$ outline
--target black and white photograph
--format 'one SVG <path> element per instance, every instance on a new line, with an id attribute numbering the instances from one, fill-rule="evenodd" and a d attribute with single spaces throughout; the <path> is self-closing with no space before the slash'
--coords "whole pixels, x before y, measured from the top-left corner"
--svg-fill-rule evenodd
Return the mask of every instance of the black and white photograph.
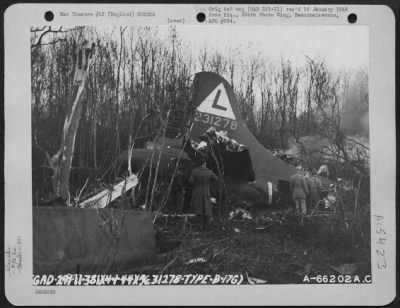
<path id="1" fill-rule="evenodd" d="M 164 281 L 174 276 L 173 284 L 195 283 L 210 284 L 221 283 L 272 284 L 317 283 L 317 278 L 371 283 L 370 234 L 369 103 L 368 80 L 368 29 L 338 26 L 248 26 L 244 27 L 158 26 L 62 27 L 39 26 L 31 28 L 32 150 L 33 250 L 34 274 L 146 274 Z"/>
<path id="2" fill-rule="evenodd" d="M 4 78 L 5 146 L 5 295 L 12 305 L 254 305 L 386 305 L 394 299 L 396 272 L 396 175 L 394 14 L 386 6 L 314 5 L 98 4 L 15 4 L 4 13 L 5 71 Z"/>

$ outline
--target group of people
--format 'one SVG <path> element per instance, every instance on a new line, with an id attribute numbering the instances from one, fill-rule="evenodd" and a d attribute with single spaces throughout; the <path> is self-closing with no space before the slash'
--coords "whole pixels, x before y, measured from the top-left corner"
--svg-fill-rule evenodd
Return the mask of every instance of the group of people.
<path id="1" fill-rule="evenodd" d="M 322 190 L 322 186 L 321 182 L 317 176 L 308 171 L 303 171 L 302 167 L 298 165 L 297 169 L 297 173 L 291 176 L 290 187 L 292 196 L 295 206 L 296 212 L 302 215 L 305 215 L 310 212 L 314 209 L 317 208 L 318 204 L 321 199 Z"/>
<path id="2" fill-rule="evenodd" d="M 202 158 L 199 162 L 198 166 L 192 170 L 189 180 L 189 182 L 193 187 L 191 202 L 192 210 L 197 216 L 202 227 L 206 230 L 212 216 L 212 208 L 210 192 L 210 185 L 212 181 L 217 181 L 219 180 L 213 171 L 206 167 L 206 161 Z M 304 171 L 300 165 L 297 169 L 297 173 L 291 176 L 290 185 L 293 200 L 295 204 L 295 211 L 301 215 L 305 215 L 313 210 L 317 208 L 322 196 L 322 184 L 320 180 L 315 174 L 308 171 Z"/>

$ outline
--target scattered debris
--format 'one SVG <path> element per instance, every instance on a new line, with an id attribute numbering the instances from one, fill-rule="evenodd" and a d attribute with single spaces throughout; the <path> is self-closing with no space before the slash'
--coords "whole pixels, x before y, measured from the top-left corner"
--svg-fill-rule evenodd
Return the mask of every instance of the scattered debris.
<path id="1" fill-rule="evenodd" d="M 190 260 L 184 263 L 186 264 L 186 265 L 198 263 L 203 263 L 207 262 L 207 259 L 203 257 L 198 257 L 200 258 L 195 258 Z"/>
<path id="2" fill-rule="evenodd" d="M 210 127 L 206 132 L 209 138 L 210 138 L 223 145 L 224 145 L 225 149 L 232 152 L 238 152 L 242 151 L 246 148 L 245 145 L 239 143 L 235 140 L 228 137 L 226 131 L 216 131 L 215 127 Z"/>
<path id="3" fill-rule="evenodd" d="M 159 250 L 157 262 L 154 267 L 159 273 L 161 268 L 164 274 L 191 274 L 196 267 L 196 273 L 203 274 L 229 274 L 234 272 L 243 275 L 245 284 L 288 283 L 300 283 L 305 275 L 324 273 L 331 273 L 335 270 L 328 265 L 346 263 L 347 257 L 335 244 L 333 248 L 326 242 L 328 238 L 324 234 L 330 233 L 330 238 L 335 239 L 338 233 L 330 231 L 330 225 L 335 224 L 336 216 L 322 211 L 305 217 L 303 228 L 299 224 L 299 219 L 294 212 L 287 209 L 276 209 L 259 212 L 251 212 L 252 220 L 243 218 L 219 220 L 215 217 L 214 227 L 206 232 L 199 232 L 188 227 L 182 234 L 183 219 L 168 219 L 168 227 L 162 219 L 155 221 L 167 238 L 178 237 L 182 242 L 171 250 L 163 253 Z M 355 273 L 369 273 L 370 267 L 366 261 L 364 266 L 354 267 Z M 352 266 L 344 265 L 342 270 L 338 265 L 335 271 L 349 273 Z M 359 255 L 351 254 L 357 258 L 358 266 L 364 259 L 365 253 L 360 250 Z M 241 212 L 242 208 L 237 208 L 241 215 L 246 212 Z"/>
<path id="4" fill-rule="evenodd" d="M 133 188 L 138 184 L 138 177 L 134 174 L 129 177 L 115 185 L 110 189 L 106 189 L 86 200 L 80 203 L 78 207 L 85 208 L 105 208 L 109 204 L 118 198 L 129 190 Z"/>
<path id="5" fill-rule="evenodd" d="M 266 216 L 261 216 L 260 219 L 262 222 L 270 224 L 283 224 L 286 222 L 286 218 L 285 216 L 289 213 L 282 213 L 272 212 L 270 215 Z"/>
<path id="6" fill-rule="evenodd" d="M 231 212 L 230 211 L 229 217 L 228 219 L 230 220 L 235 219 L 239 220 L 244 219 L 252 220 L 253 218 L 251 214 L 247 211 L 243 209 L 240 208 L 235 210 Z"/>
<path id="7" fill-rule="evenodd" d="M 318 209 L 321 210 L 333 210 L 336 204 L 336 198 L 333 193 L 328 193 L 328 196 L 322 199 L 318 205 Z"/>
<path id="8" fill-rule="evenodd" d="M 146 204 L 142 204 L 144 205 L 139 205 L 139 207 L 141 210 L 145 210 L 146 208 Z"/>
<path id="9" fill-rule="evenodd" d="M 261 231 L 268 230 L 270 227 L 270 225 L 266 226 L 258 227 L 257 226 L 255 230 L 260 232 Z"/>

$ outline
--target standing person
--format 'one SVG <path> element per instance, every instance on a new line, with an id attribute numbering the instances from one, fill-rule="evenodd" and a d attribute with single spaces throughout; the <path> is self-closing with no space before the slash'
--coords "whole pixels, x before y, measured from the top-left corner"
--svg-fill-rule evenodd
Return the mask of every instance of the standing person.
<path id="1" fill-rule="evenodd" d="M 312 201 L 312 209 L 316 209 L 322 197 L 322 183 L 320 179 L 317 176 L 315 172 L 313 172 L 312 178 L 314 181 L 314 195 Z"/>
<path id="2" fill-rule="evenodd" d="M 306 176 L 306 180 L 309 193 L 307 196 L 307 208 L 308 212 L 309 212 L 317 207 L 318 203 L 321 199 L 322 187 L 321 181 L 313 174 L 307 171 Z"/>
<path id="3" fill-rule="evenodd" d="M 295 203 L 296 212 L 300 212 L 304 216 L 307 212 L 306 202 L 306 198 L 309 193 L 307 185 L 301 166 L 297 166 L 297 173 L 291 176 L 290 187 L 292 193 L 292 197 Z"/>
<path id="4" fill-rule="evenodd" d="M 309 214 L 312 208 L 312 192 L 314 188 L 314 182 L 309 171 L 306 171 L 304 177 L 305 175 L 305 180 L 307 185 L 308 193 L 306 196 L 306 209 Z"/>
<path id="5" fill-rule="evenodd" d="M 192 193 L 191 204 L 195 214 L 202 220 L 203 230 L 207 227 L 209 221 L 212 215 L 212 209 L 210 197 L 210 182 L 213 180 L 218 180 L 218 178 L 213 171 L 207 168 L 205 159 L 201 158 L 199 166 L 193 169 L 188 182 L 194 185 Z"/>

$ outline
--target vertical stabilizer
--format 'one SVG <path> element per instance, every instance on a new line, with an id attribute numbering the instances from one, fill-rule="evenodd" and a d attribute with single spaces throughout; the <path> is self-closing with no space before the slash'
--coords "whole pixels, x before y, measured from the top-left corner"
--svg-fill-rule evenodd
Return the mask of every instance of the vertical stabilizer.
<path id="1" fill-rule="evenodd" d="M 205 132 L 209 127 L 215 127 L 217 131 L 226 131 L 229 138 L 233 138 L 238 142 L 247 146 L 250 152 L 253 167 L 258 180 L 271 180 L 277 184 L 278 180 L 283 180 L 288 181 L 291 175 L 297 172 L 295 167 L 273 156 L 271 152 L 264 148 L 257 140 L 248 129 L 244 122 L 240 112 L 239 105 L 231 86 L 225 79 L 216 73 L 208 72 L 201 72 L 196 74 L 194 82 L 195 86 L 194 101 L 196 108 L 191 136 L 192 139 L 199 141 L 199 136 Z"/>

